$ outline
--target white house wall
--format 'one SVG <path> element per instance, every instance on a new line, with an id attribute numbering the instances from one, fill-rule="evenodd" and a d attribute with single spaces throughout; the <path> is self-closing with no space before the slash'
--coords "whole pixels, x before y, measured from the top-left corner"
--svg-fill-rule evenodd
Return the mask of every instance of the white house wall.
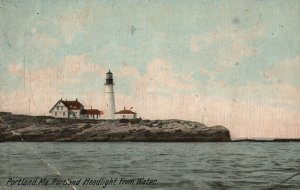
<path id="1" fill-rule="evenodd" d="M 51 113 L 53 117 L 64 118 L 68 118 L 68 110 L 66 106 L 61 102 L 60 102 L 52 109 Z"/>
<path id="2" fill-rule="evenodd" d="M 81 110 L 70 110 L 69 113 L 69 117 L 72 118 L 80 118 L 80 114 Z"/>
<path id="3" fill-rule="evenodd" d="M 127 119 L 134 119 L 135 118 L 135 114 L 115 114 L 115 118 L 118 119 L 126 118 Z"/>
<path id="4" fill-rule="evenodd" d="M 94 113 L 94 118 L 93 118 L 93 114 L 85 114 L 81 115 L 83 117 L 81 118 L 87 119 L 96 119 L 96 120 L 101 118 L 99 114 L 97 119 L 97 115 L 95 114 Z"/>
<path id="5" fill-rule="evenodd" d="M 113 86 L 112 84 L 108 84 L 110 85 L 105 85 L 105 105 L 104 109 L 105 109 L 104 113 L 105 119 L 114 119 L 115 107 L 114 91 Z"/>

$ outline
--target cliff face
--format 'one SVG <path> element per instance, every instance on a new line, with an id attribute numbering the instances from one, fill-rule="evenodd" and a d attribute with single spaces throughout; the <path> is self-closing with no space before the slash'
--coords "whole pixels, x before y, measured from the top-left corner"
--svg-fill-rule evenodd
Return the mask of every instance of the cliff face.
<path id="1" fill-rule="evenodd" d="M 217 126 L 207 127 L 206 125 L 196 122 L 177 120 L 143 120 L 136 124 L 125 123 L 121 123 L 117 120 L 82 120 L 60 119 L 50 117 L 40 116 L 13 115 L 10 113 L 4 112 L 0 112 L 0 141 L 21 141 L 21 136 L 24 141 L 62 141 L 83 142 L 92 141 L 96 142 L 105 141 L 133 141 L 156 142 L 231 142 L 229 130 L 222 126 Z"/>

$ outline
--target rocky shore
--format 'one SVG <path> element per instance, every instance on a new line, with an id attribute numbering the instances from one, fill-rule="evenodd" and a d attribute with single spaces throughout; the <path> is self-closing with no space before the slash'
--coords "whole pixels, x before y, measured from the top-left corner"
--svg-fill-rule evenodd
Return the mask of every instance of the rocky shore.
<path id="1" fill-rule="evenodd" d="M 14 115 L 8 112 L 0 112 L 0 142 L 15 141 L 22 141 L 20 140 L 35 142 L 50 141 L 65 142 L 94 142 L 117 141 L 152 142 L 230 142 L 231 140 L 229 130 L 222 126 L 213 126 L 209 127 L 203 124 L 196 122 L 180 120 L 142 120 L 137 123 L 120 123 L 119 120 L 102 120 L 60 119 L 47 116 Z"/>

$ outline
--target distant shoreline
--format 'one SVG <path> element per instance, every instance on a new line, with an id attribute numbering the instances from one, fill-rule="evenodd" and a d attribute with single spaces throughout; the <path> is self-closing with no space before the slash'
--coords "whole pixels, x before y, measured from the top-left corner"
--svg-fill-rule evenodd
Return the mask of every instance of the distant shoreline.
<path id="1" fill-rule="evenodd" d="M 300 139 L 293 138 L 291 139 L 284 138 L 282 139 L 269 139 L 265 140 L 259 139 L 244 139 L 232 140 L 232 142 L 300 142 Z"/>

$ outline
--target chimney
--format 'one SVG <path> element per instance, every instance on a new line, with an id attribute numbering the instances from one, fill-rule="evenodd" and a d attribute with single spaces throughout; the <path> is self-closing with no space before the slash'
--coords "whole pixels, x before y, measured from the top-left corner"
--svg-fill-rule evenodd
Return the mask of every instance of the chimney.
<path id="1" fill-rule="evenodd" d="M 67 99 L 66 100 L 67 102 Z"/>
<path id="2" fill-rule="evenodd" d="M 78 101 L 77 97 L 76 99 L 76 103 Z"/>
<path id="3" fill-rule="evenodd" d="M 91 104 L 91 108 L 92 110 L 92 106 Z"/>
<path id="4" fill-rule="evenodd" d="M 126 110 L 126 107 L 124 105 L 124 110 Z"/>
<path id="5" fill-rule="evenodd" d="M 62 97 L 61 100 L 62 102 Z"/>

